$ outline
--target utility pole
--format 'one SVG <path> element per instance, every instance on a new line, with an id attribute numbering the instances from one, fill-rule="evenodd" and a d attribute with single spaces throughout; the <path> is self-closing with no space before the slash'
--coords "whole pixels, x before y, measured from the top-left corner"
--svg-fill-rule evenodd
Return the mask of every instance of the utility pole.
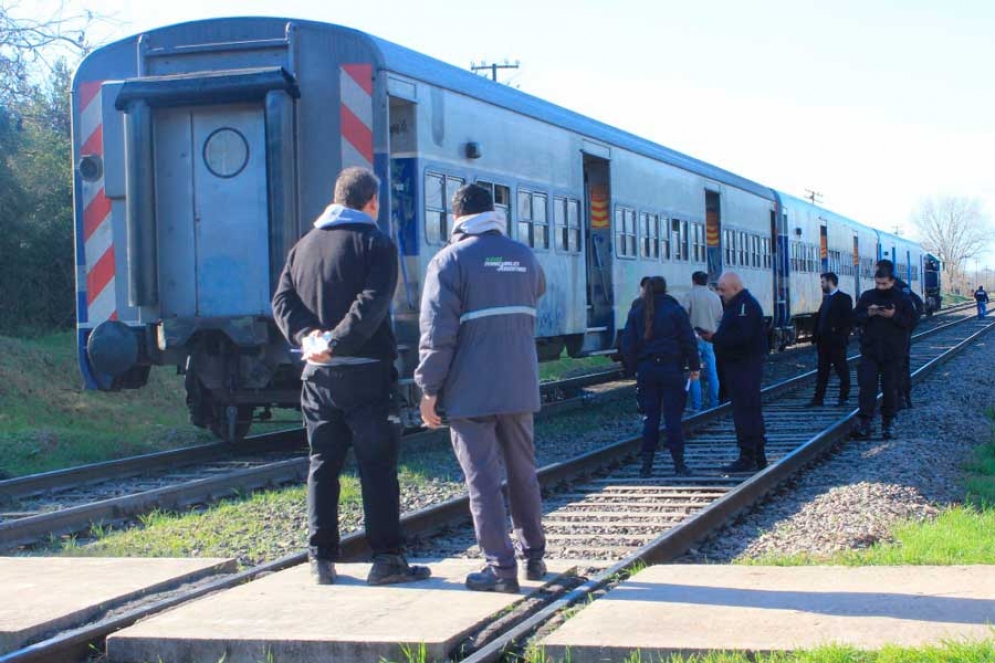
<path id="1" fill-rule="evenodd" d="M 499 69 L 517 69 L 520 67 L 520 63 L 517 59 L 512 65 L 506 58 L 503 64 L 493 63 L 489 64 L 485 61 L 482 60 L 479 64 L 472 62 L 470 67 L 473 72 L 490 69 L 491 71 L 493 81 L 497 83 L 497 73 Z"/>
<path id="2" fill-rule="evenodd" d="M 816 205 L 821 204 L 822 200 L 822 194 L 817 191 L 809 189 L 805 189 L 806 193 L 805 198 L 809 200 L 812 204 Z"/>
<path id="3" fill-rule="evenodd" d="M 894 230 L 894 234 L 901 237 L 902 233 L 901 226 L 897 225 L 895 225 Z"/>

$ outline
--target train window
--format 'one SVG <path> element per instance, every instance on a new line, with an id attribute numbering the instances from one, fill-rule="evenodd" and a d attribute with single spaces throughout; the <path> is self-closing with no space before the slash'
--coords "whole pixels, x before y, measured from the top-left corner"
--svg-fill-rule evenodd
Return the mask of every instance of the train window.
<path id="1" fill-rule="evenodd" d="M 684 220 L 679 220 L 679 233 L 680 255 L 680 259 L 684 261 L 688 261 L 691 259 L 690 250 L 690 241 L 688 221 Z"/>
<path id="2" fill-rule="evenodd" d="M 543 249 L 549 249 L 550 244 L 549 239 L 549 226 L 547 212 L 547 196 L 544 194 L 533 194 L 532 199 L 532 207 L 534 226 L 534 248 Z"/>
<path id="3" fill-rule="evenodd" d="M 705 228 L 704 224 L 700 223 L 693 223 L 693 258 L 695 262 L 702 263 L 706 262 Z"/>
<path id="4" fill-rule="evenodd" d="M 737 240 L 738 258 L 738 264 L 745 266 L 749 266 L 748 256 L 747 233 L 743 231 L 739 231 Z"/>
<path id="5" fill-rule="evenodd" d="M 442 244 L 446 237 L 447 218 L 445 188 L 445 179 L 441 176 L 427 173 L 425 184 L 425 217 L 427 242 L 435 244 Z"/>
<path id="6" fill-rule="evenodd" d="M 756 268 L 760 268 L 760 250 L 759 246 L 760 242 L 760 238 L 753 234 L 750 239 L 751 245 L 751 265 Z"/>
<path id="7" fill-rule="evenodd" d="M 655 260 L 659 258 L 659 243 L 658 239 L 659 231 L 659 219 L 657 215 L 644 212 L 640 214 L 639 236 L 640 242 L 640 253 L 641 257 Z"/>
<path id="8" fill-rule="evenodd" d="M 617 207 L 615 211 L 616 237 L 616 252 L 619 257 L 626 257 L 635 258 L 637 254 L 637 238 L 635 209 Z"/>
<path id="9" fill-rule="evenodd" d="M 579 253 L 581 250 L 581 233 L 579 205 L 579 201 L 571 199 L 567 201 L 567 230 L 568 238 L 567 248 L 569 252 Z"/>
<path id="10" fill-rule="evenodd" d="M 764 238 L 762 243 L 763 249 L 763 267 L 767 269 L 771 268 L 772 264 L 771 244 L 771 240 L 768 238 Z"/>
<path id="11" fill-rule="evenodd" d="M 667 226 L 667 222 L 666 218 L 661 219 L 660 248 L 660 255 L 662 259 L 666 261 L 671 259 L 671 235 Z"/>
<path id="12" fill-rule="evenodd" d="M 723 230 L 723 241 L 725 257 L 725 263 L 730 266 L 736 265 L 735 256 L 735 232 L 731 230 Z"/>
<path id="13" fill-rule="evenodd" d="M 491 192 L 494 205 L 496 210 L 502 211 L 505 215 L 507 226 L 506 231 L 509 237 L 512 236 L 512 220 L 510 212 L 511 210 L 511 192 L 510 187 L 479 180 L 475 184 L 487 189 Z"/>

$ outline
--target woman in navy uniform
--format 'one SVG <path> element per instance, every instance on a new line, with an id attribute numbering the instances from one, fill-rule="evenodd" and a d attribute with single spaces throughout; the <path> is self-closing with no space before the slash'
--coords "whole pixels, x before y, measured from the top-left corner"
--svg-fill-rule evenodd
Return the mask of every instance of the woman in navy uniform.
<path id="1" fill-rule="evenodd" d="M 681 420 L 687 397 L 685 367 L 690 367 L 690 380 L 698 380 L 700 367 L 696 339 L 687 314 L 676 299 L 667 294 L 667 282 L 662 276 L 650 277 L 642 289 L 642 296 L 633 305 L 621 338 L 622 356 L 627 370 L 636 374 L 639 403 L 643 416 L 642 466 L 639 476 L 652 477 L 653 459 L 659 443 L 661 409 L 667 433 L 667 443 L 677 476 L 691 476 L 691 471 L 684 461 L 684 440 Z"/>

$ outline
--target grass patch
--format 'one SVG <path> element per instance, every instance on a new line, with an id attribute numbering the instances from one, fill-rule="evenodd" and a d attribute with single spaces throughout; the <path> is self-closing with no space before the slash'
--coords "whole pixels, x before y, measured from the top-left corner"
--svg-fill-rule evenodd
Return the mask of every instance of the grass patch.
<path id="1" fill-rule="evenodd" d="M 0 461 L 0 478 L 17 476 L 142 453 L 171 449 L 212 439 L 211 435 L 187 423 L 182 380 L 171 367 L 153 368 L 148 385 L 144 389 L 107 393 L 85 391 L 77 363 L 74 332 L 65 332 L 32 339 L 0 338 Z"/>
<path id="2" fill-rule="evenodd" d="M 539 373 L 541 381 L 553 381 L 595 372 L 606 371 L 618 365 L 603 355 L 576 359 L 563 354 L 559 360 L 539 363 Z"/>
<path id="3" fill-rule="evenodd" d="M 722 652 L 685 656 L 680 655 L 658 656 L 633 652 L 624 658 L 618 659 L 618 663 L 989 663 L 995 660 L 995 639 L 987 641 L 970 643 L 947 642 L 937 646 L 910 648 L 889 646 L 877 651 L 863 651 L 848 646 L 830 645 L 810 650 L 788 653 L 750 654 L 735 652 Z M 528 663 L 570 663 L 569 655 L 562 659 L 553 659 L 540 650 L 533 649 L 526 653 L 524 660 Z"/>

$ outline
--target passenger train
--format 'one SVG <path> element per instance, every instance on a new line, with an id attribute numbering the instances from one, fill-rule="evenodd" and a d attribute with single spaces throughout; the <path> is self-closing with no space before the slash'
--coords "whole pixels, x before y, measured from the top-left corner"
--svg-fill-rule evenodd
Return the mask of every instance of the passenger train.
<path id="1" fill-rule="evenodd" d="M 268 418 L 271 408 L 298 406 L 300 361 L 271 321 L 270 298 L 288 251 L 330 201 L 335 176 L 344 166 L 370 166 L 382 179 L 380 226 L 399 246 L 401 274 L 391 313 L 399 343 L 399 393 L 403 414 L 416 420 L 418 395 L 410 376 L 417 363 L 419 297 L 429 259 L 446 243 L 452 224 L 450 201 L 455 188 L 473 181 L 491 189 L 497 206 L 507 213 L 509 235 L 533 248 L 547 275 L 548 289 L 537 314 L 537 352 L 541 360 L 612 353 L 641 276 L 663 274 L 677 296 L 690 287 L 692 271 L 706 271 L 714 282 L 723 270 L 737 270 L 769 316 L 771 346 L 781 348 L 811 333 L 821 297 L 819 273 L 837 271 L 843 290 L 857 293 L 872 286 L 873 263 L 884 256 L 895 261 L 900 275 L 921 293 L 924 255 L 920 246 L 714 166 L 373 36 L 341 26 L 280 18 L 231 18 L 168 26 L 117 42 L 88 54 L 75 75 L 72 93 L 79 359 L 87 388 L 106 390 L 143 387 L 152 365 L 175 365 L 185 374 L 191 419 L 230 441 L 244 435 L 252 418 Z"/>

